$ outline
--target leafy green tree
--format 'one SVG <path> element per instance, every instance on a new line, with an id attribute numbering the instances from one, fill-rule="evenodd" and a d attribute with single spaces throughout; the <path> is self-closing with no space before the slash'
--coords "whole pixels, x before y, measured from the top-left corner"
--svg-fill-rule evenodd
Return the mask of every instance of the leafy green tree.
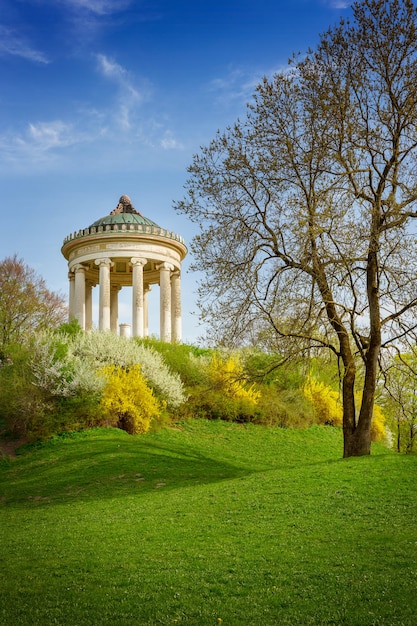
<path id="1" fill-rule="evenodd" d="M 193 239 L 194 268 L 204 272 L 199 291 L 201 311 L 214 341 L 226 343 L 263 342 L 266 348 L 286 357 L 321 348 L 329 349 L 339 361 L 342 381 L 344 456 L 370 454 L 371 428 L 381 350 L 403 338 L 415 336 L 416 281 L 417 253 L 411 225 L 417 216 L 417 90 L 417 14 L 413 0 L 366 0 L 354 3 L 352 23 L 342 21 L 322 35 L 316 49 L 290 63 L 289 69 L 265 80 L 258 88 L 246 118 L 220 134 L 194 158 L 187 184 L 188 195 L 176 208 L 200 226 L 200 233 Z M 359 408 L 354 405 L 359 393 L 361 400 Z"/>
<path id="2" fill-rule="evenodd" d="M 414 452 L 415 444 L 417 437 L 417 355 L 415 353 L 399 354 L 391 359 L 384 372 L 385 404 L 388 413 L 390 413 L 392 422 L 392 429 L 396 435 L 396 448 L 398 452 Z"/>
<path id="3" fill-rule="evenodd" d="M 37 275 L 38 274 L 15 255 L 7 258 L 0 262 L 0 355 L 5 353 L 7 346 L 21 341 L 25 335 L 33 333 L 42 329 L 53 328 L 64 322 L 67 316 L 67 308 L 62 296 L 47 289 L 44 279 Z"/>

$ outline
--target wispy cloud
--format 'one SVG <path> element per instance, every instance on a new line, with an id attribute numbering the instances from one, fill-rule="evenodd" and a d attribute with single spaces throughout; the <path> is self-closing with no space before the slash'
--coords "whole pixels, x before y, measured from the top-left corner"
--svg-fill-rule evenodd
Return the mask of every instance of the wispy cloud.
<path id="1" fill-rule="evenodd" d="M 127 96 L 141 102 L 146 96 L 145 88 L 143 91 L 139 91 L 134 85 L 133 79 L 128 71 L 119 64 L 105 55 L 103 54 L 98 54 L 97 58 L 99 65 L 99 69 L 104 76 L 116 82 L 119 86 L 125 98 Z"/>
<path id="2" fill-rule="evenodd" d="M 183 149 L 183 145 L 176 139 L 175 138 L 173 132 L 170 130 L 166 130 L 160 142 L 161 147 L 165 150 L 172 150 Z"/>
<path id="3" fill-rule="evenodd" d="M 344 9 L 349 8 L 352 3 L 353 0 L 325 0 L 325 4 L 331 8 L 338 9 Z"/>
<path id="4" fill-rule="evenodd" d="M 260 84 L 265 75 L 271 76 L 276 73 L 281 71 L 285 68 L 272 68 L 266 71 L 254 70 L 250 71 L 239 68 L 229 68 L 229 71 L 224 76 L 213 79 L 207 86 L 208 91 L 215 95 L 214 96 L 217 104 L 223 106 L 228 106 L 240 102 L 245 104 L 250 101 L 258 84 Z"/>
<path id="5" fill-rule="evenodd" d="M 45 152 L 55 148 L 64 148 L 79 142 L 80 138 L 74 130 L 73 125 L 64 122 L 60 120 L 49 122 L 28 123 L 27 139 L 20 139 L 21 143 L 26 145 L 30 144 L 39 151 Z"/>
<path id="6" fill-rule="evenodd" d="M 11 55 L 20 57 L 32 62 L 47 64 L 49 61 L 44 53 L 34 48 L 22 37 L 13 30 L 0 25 L 0 55 Z"/>
<path id="7" fill-rule="evenodd" d="M 125 130 L 130 130 L 134 123 L 134 119 L 138 112 L 138 108 L 141 104 L 149 99 L 152 91 L 149 81 L 142 80 L 140 88 L 136 85 L 136 81 L 129 71 L 114 60 L 103 54 L 97 54 L 98 68 L 100 73 L 105 77 L 111 81 L 117 86 L 116 99 L 118 106 L 116 115 L 119 125 Z"/>
<path id="8" fill-rule="evenodd" d="M 89 136 L 75 127 L 72 123 L 68 123 L 61 120 L 53 120 L 55 121 L 30 123 L 20 132 L 9 131 L 0 136 L 0 149 L 2 156 L 0 163 L 0 169 L 6 168 L 9 172 L 11 167 L 20 170 L 28 171 L 28 166 L 35 169 L 43 168 L 47 162 L 50 165 L 57 165 L 58 161 L 57 156 L 60 152 L 64 155 L 65 149 L 90 140 Z"/>
<path id="9" fill-rule="evenodd" d="M 64 0 L 65 4 L 72 9 L 86 11 L 98 15 L 108 15 L 122 11 L 126 9 L 131 4 L 132 0 Z"/>

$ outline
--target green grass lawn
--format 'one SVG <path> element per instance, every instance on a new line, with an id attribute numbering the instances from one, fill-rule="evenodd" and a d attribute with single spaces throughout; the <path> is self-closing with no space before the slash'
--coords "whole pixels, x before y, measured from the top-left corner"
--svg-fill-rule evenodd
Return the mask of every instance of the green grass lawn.
<path id="1" fill-rule="evenodd" d="M 96 430 L 53 441 L 0 464 L 0 623 L 6 625 L 127 625 L 170 624 L 258 626 L 293 625 L 415 625 L 417 617 L 417 456 L 400 456 L 379 445 L 374 447 L 372 456 L 342 460 L 342 436 L 338 429 L 314 427 L 308 430 L 270 429 L 217 422 L 193 421 L 157 434 L 133 437 L 119 430 Z"/>

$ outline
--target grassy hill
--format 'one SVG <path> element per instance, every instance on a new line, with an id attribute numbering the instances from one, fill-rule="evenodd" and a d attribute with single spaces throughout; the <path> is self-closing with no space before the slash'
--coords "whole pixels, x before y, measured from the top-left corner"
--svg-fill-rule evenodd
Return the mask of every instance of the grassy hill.
<path id="1" fill-rule="evenodd" d="M 59 437 L 42 446 L 29 448 L 15 459 L 0 461 L 0 595 L 0 624 L 11 625 L 131 625 L 170 624 L 256 626 L 325 624 L 368 625 L 412 625 L 417 613 L 417 456 L 400 456 L 381 446 L 374 446 L 372 457 L 342 459 L 342 436 L 338 429 L 317 426 L 306 430 L 292 430 L 217 422 L 190 421 L 159 433 L 133 437 L 116 429 L 86 431 L 73 436 Z"/>

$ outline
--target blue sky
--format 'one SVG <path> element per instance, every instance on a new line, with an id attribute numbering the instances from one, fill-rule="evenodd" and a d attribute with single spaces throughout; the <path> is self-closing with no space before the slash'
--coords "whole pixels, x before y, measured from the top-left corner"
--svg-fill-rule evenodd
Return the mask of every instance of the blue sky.
<path id="1" fill-rule="evenodd" d="M 66 235 L 87 226 L 114 209 L 121 194 L 129 195 L 135 208 L 160 225 L 181 234 L 188 243 L 196 231 L 184 216 L 178 216 L 172 208 L 173 201 L 181 198 L 193 154 L 210 141 L 218 131 L 242 116 L 255 88 L 265 74 L 269 76 L 285 67 L 292 52 L 302 52 L 316 44 L 319 34 L 350 13 L 348 0 L 0 0 L 0 260 L 15 253 L 45 278 L 49 289 L 67 294 L 67 265 L 59 250 Z M 197 276 L 188 271 L 189 255 L 183 265 L 183 340 L 194 343 L 204 330 L 199 327 L 196 304 Z M 119 322 L 130 322 L 130 290 L 121 290 Z M 151 332 L 158 334 L 159 318 L 151 310 Z"/>

